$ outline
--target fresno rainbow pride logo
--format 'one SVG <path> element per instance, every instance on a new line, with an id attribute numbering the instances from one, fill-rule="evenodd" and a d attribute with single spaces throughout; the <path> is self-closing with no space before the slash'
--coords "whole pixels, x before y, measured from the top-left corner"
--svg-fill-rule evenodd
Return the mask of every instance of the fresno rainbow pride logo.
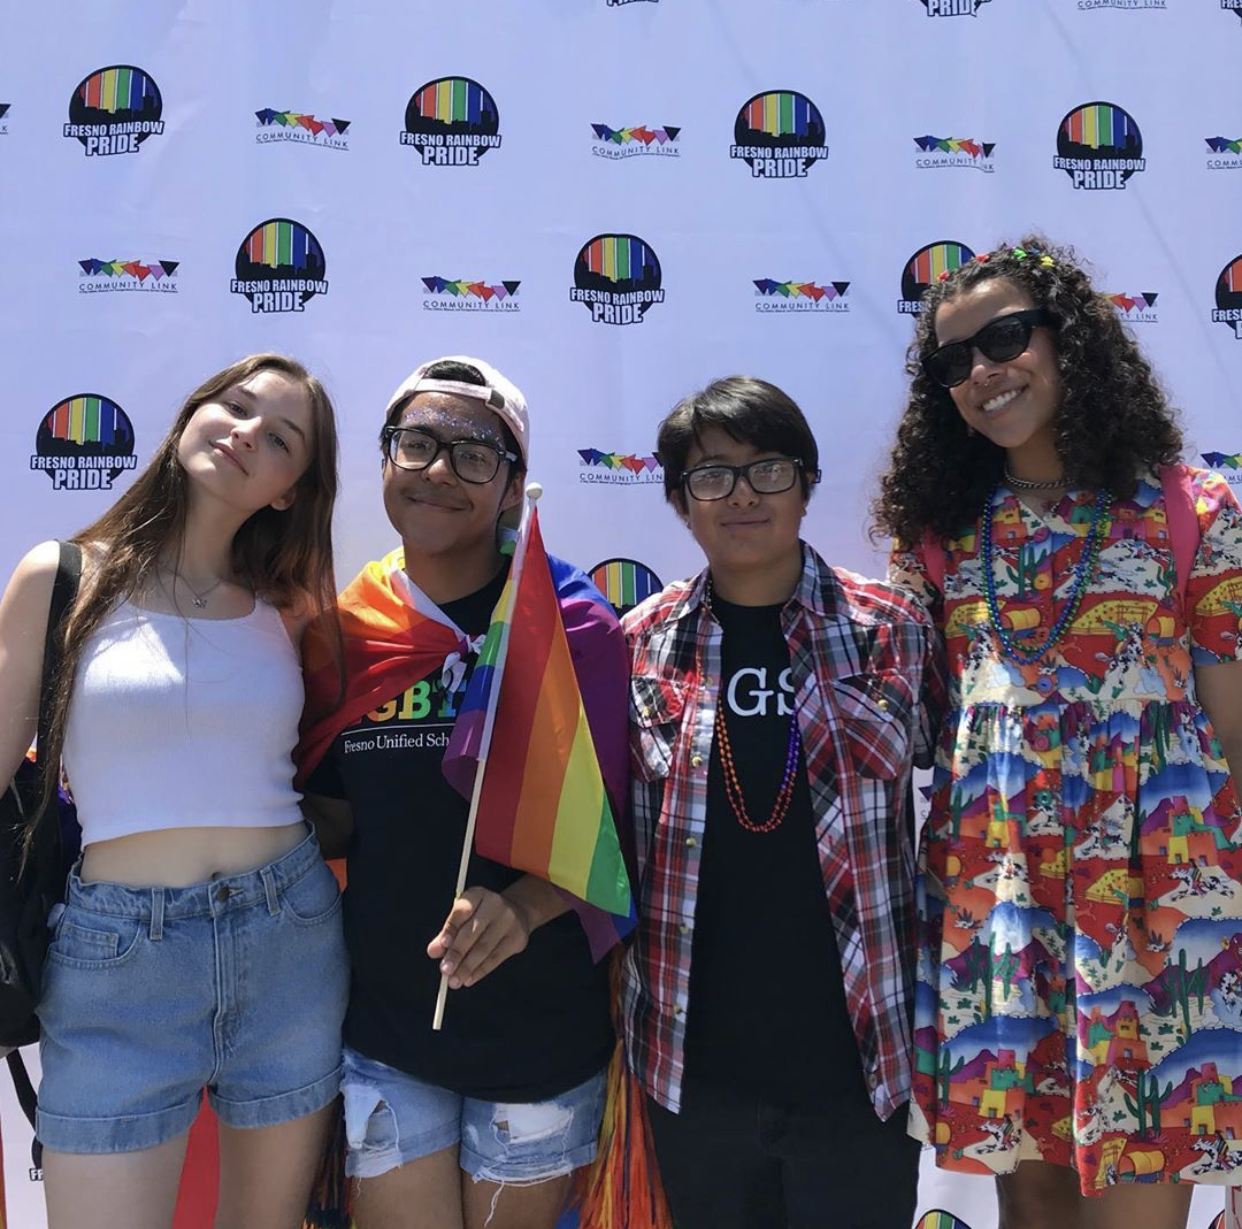
<path id="1" fill-rule="evenodd" d="M 1158 319 L 1155 308 L 1158 292 L 1141 292 L 1137 294 L 1114 293 L 1105 296 L 1113 305 L 1126 323 L 1155 323 Z"/>
<path id="2" fill-rule="evenodd" d="M 351 121 L 336 118 L 320 119 L 311 114 L 293 111 L 282 111 L 265 108 L 255 112 L 257 124 L 256 143 L 263 144 L 290 142 L 338 150 L 346 150 L 350 147 L 346 135 Z"/>
<path id="3" fill-rule="evenodd" d="M 8 123 L 7 118 L 11 105 L 10 103 L 0 103 L 0 136 L 4 136 L 8 135 Z"/>
<path id="4" fill-rule="evenodd" d="M 592 149 L 593 155 L 613 160 L 623 160 L 638 156 L 679 157 L 681 150 L 678 141 L 681 128 L 666 125 L 662 127 L 643 126 L 615 129 L 606 124 L 592 123 L 591 128 L 594 135 Z"/>
<path id="5" fill-rule="evenodd" d="M 930 284 L 946 271 L 951 272 L 972 260 L 975 254 L 969 247 L 957 241 L 945 240 L 930 244 L 918 250 L 907 262 L 902 271 L 901 286 L 901 297 L 898 303 L 898 312 L 904 314 L 919 314 L 923 311 L 922 296 Z"/>
<path id="6" fill-rule="evenodd" d="M 919 0 L 925 8 L 927 17 L 940 17 L 977 16 L 980 5 L 991 2 L 989 0 Z"/>
<path id="7" fill-rule="evenodd" d="M 594 448 L 579 449 L 580 463 L 579 481 L 584 484 L 601 485 L 648 485 L 662 482 L 662 469 L 658 458 L 653 455 L 645 456 L 602 451 Z"/>
<path id="8" fill-rule="evenodd" d="M 1211 321 L 1224 324 L 1232 328 L 1237 340 L 1242 340 L 1242 255 L 1238 255 L 1223 268 L 1217 278 L 1215 288 L 1215 297 L 1216 307 L 1211 314 Z"/>
<path id="9" fill-rule="evenodd" d="M 743 105 L 736 118 L 734 128 L 734 143 L 730 148 L 730 157 L 746 162 L 754 178 L 804 178 L 814 163 L 828 156 L 825 125 L 820 110 L 807 96 L 795 91 L 782 90 L 757 94 Z"/>
<path id="10" fill-rule="evenodd" d="M 399 136 L 401 145 L 414 147 L 421 152 L 423 165 L 448 166 L 477 166 L 481 157 L 490 149 L 500 147 L 498 108 L 490 93 L 476 81 L 463 77 L 447 77 L 428 82 L 415 91 L 406 106 L 405 129 Z"/>
<path id="11" fill-rule="evenodd" d="M 179 288 L 173 278 L 180 261 L 164 260 L 159 261 L 121 260 L 103 261 L 93 258 L 79 261 L 81 272 L 78 288 L 80 293 L 136 292 L 153 293 L 176 293 Z"/>
<path id="12" fill-rule="evenodd" d="M 570 291 L 570 300 L 587 306 L 593 322 L 614 325 L 642 324 L 651 305 L 664 302 L 661 265 L 655 251 L 643 239 L 631 234 L 600 234 L 591 239 L 580 249 L 574 264 L 574 286 Z"/>
<path id="13" fill-rule="evenodd" d="M 756 292 L 755 311 L 762 313 L 842 313 L 851 310 L 846 296 L 851 282 L 839 281 L 820 285 L 814 282 L 780 281 L 765 278 L 752 281 Z"/>
<path id="14" fill-rule="evenodd" d="M 163 134 L 162 96 L 154 80 L 143 70 L 134 66 L 117 65 L 99 69 L 82 80 L 72 93 L 69 104 L 69 122 L 62 127 L 65 138 L 76 138 L 83 145 L 86 156 L 109 155 L 138 152 L 138 147 L 151 136 Z"/>
<path id="15" fill-rule="evenodd" d="M 308 228 L 289 218 L 273 218 L 259 224 L 242 241 L 235 260 L 235 276 L 230 283 L 231 292 L 243 295 L 250 301 L 253 313 L 303 312 L 306 303 L 316 295 L 327 293 L 326 259 L 319 241 Z"/>
<path id="16" fill-rule="evenodd" d="M 614 608 L 618 616 L 622 617 L 650 596 L 661 591 L 663 586 L 657 575 L 644 564 L 628 558 L 612 558 L 595 565 L 589 574 L 592 581 Z"/>
<path id="17" fill-rule="evenodd" d="M 940 1209 L 936 1209 L 926 1212 L 919 1220 L 915 1229 L 972 1229 L 969 1224 L 954 1214 Z"/>
<path id="18" fill-rule="evenodd" d="M 134 431 L 129 418 L 120 406 L 108 398 L 97 394 L 79 394 L 60 401 L 42 418 L 36 435 L 35 452 L 30 459 L 31 469 L 47 472 L 55 490 L 110 490 L 114 479 L 124 471 L 136 469 L 137 458 L 134 454 Z"/>
<path id="19" fill-rule="evenodd" d="M 948 137 L 943 138 L 928 134 L 914 139 L 918 152 L 915 159 L 915 168 L 924 169 L 957 168 L 978 170 L 985 173 L 993 173 L 995 169 L 992 154 L 996 143 L 969 138 Z"/>
<path id="20" fill-rule="evenodd" d="M 1084 190 L 1123 190 L 1132 174 L 1146 169 L 1141 132 L 1135 120 L 1123 108 L 1108 102 L 1096 101 L 1075 108 L 1062 119 L 1057 132 L 1057 154 L 1053 161 L 1054 168 L 1064 170 L 1070 178 L 1074 188 Z"/>
<path id="21" fill-rule="evenodd" d="M 517 298 L 520 281 L 503 281 L 492 284 L 481 281 L 451 280 L 436 276 L 421 278 L 424 288 L 423 309 L 437 311 L 518 312 L 521 308 Z"/>

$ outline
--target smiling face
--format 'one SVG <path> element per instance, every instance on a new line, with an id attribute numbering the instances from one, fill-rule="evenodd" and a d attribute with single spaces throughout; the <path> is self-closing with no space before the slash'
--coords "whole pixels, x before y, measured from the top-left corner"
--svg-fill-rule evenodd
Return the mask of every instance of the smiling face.
<path id="1" fill-rule="evenodd" d="M 1027 348 L 1015 358 L 998 364 L 975 348 L 969 378 L 949 391 L 957 410 L 967 425 L 1008 451 L 1020 450 L 1038 455 L 1055 455 L 1056 419 L 1061 405 L 1061 387 L 1052 331 L 1045 327 L 1034 327 Z M 937 311 L 935 322 L 936 345 L 970 338 L 988 323 L 1001 316 L 1036 306 L 1026 292 L 1005 278 L 993 278 L 945 301 Z"/>
<path id="2" fill-rule="evenodd" d="M 310 463 L 313 450 L 313 413 L 304 388 L 287 374 L 273 369 L 263 369 L 198 406 L 186 423 L 177 444 L 177 459 L 189 478 L 190 487 L 250 514 L 268 505 L 283 510 L 293 503 L 296 485 Z"/>
<path id="3" fill-rule="evenodd" d="M 386 456 L 383 465 L 383 499 L 388 518 L 404 542 L 407 556 L 440 556 L 455 553 L 492 555 L 496 550 L 496 522 L 501 512 L 516 505 L 521 499 L 521 476 L 514 476 L 510 462 L 502 461 L 493 480 L 483 484 L 464 482 L 453 470 L 447 450 L 442 450 L 428 467 L 415 471 L 401 469 Z M 476 400 L 437 393 L 419 393 L 392 425 L 419 429 L 443 444 L 468 439 L 507 451 L 499 416 Z"/>
<path id="4" fill-rule="evenodd" d="M 749 572 L 800 557 L 799 532 L 808 503 L 800 480 L 788 490 L 775 494 L 758 494 L 739 476 L 729 497 L 710 501 L 698 501 L 683 488 L 678 497 L 677 504 L 698 544 L 703 550 L 715 577 L 720 573 Z M 701 432 L 687 454 L 686 470 L 713 463 L 735 466 L 784 454 L 736 440 L 719 427 L 709 426 Z"/>

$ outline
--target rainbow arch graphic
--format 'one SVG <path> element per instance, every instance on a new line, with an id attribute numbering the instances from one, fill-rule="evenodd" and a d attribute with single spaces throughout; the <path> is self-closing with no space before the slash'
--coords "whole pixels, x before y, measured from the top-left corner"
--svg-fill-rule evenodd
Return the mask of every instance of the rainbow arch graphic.
<path id="1" fill-rule="evenodd" d="M 46 416 L 45 425 L 53 438 L 78 444 L 113 444 L 129 442 L 132 438 L 132 427 L 125 412 L 108 398 L 94 395 L 84 395 L 69 398 L 57 404 Z"/>
<path id="2" fill-rule="evenodd" d="M 322 268 L 325 263 L 321 246 L 312 234 L 300 224 L 287 219 L 276 219 L 261 224 L 252 231 L 243 244 L 243 249 L 251 263 L 274 268 L 306 269 L 312 260 Z"/>
<path id="3" fill-rule="evenodd" d="M 1092 103 L 1078 108 L 1067 115 L 1061 125 L 1062 133 L 1070 142 L 1093 149 L 1124 149 L 1129 139 L 1142 140 L 1137 124 L 1129 114 L 1118 106 L 1108 103 Z"/>
<path id="4" fill-rule="evenodd" d="M 590 578 L 614 607 L 627 610 L 637 605 L 653 594 L 659 592 L 663 587 L 659 579 L 652 570 L 634 560 L 619 558 L 604 561 L 596 565 L 590 572 Z"/>
<path id="5" fill-rule="evenodd" d="M 743 108 L 746 126 L 754 132 L 773 137 L 786 136 L 808 136 L 812 120 L 822 129 L 823 123 L 817 107 L 804 95 L 791 91 L 771 91 L 754 97 Z"/>
<path id="6" fill-rule="evenodd" d="M 634 236 L 605 235 L 597 237 L 584 246 L 579 256 L 589 270 L 613 282 L 637 281 L 645 268 L 659 269 L 659 263 L 653 250 L 642 240 Z"/>
<path id="7" fill-rule="evenodd" d="M 496 115 L 496 106 L 488 91 L 474 81 L 464 78 L 444 78 L 427 84 L 417 91 L 412 100 L 414 107 L 423 119 L 445 123 L 464 122 L 474 125 L 479 124 L 484 110 Z"/>
<path id="8" fill-rule="evenodd" d="M 88 77 L 80 84 L 76 92 L 84 105 L 111 114 L 121 111 L 142 111 L 145 99 L 153 99 L 158 106 L 162 101 L 158 88 L 150 77 L 140 69 L 128 66 L 115 66 L 99 70 Z"/>
<path id="9" fill-rule="evenodd" d="M 942 242 L 928 246 L 916 253 L 907 266 L 909 276 L 919 285 L 926 285 L 935 281 L 942 272 L 955 270 L 973 259 L 973 252 L 963 244 L 952 242 Z"/>

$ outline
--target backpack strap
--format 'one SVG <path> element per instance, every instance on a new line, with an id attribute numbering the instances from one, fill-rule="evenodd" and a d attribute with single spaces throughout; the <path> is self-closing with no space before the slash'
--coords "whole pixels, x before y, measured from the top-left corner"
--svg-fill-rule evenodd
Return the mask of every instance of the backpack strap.
<path id="1" fill-rule="evenodd" d="M 33 1129 L 35 1125 L 35 1114 L 37 1102 L 36 1094 L 20 1051 L 14 1047 L 5 1057 L 12 1079 L 17 1099 L 20 1107 Z"/>
<path id="2" fill-rule="evenodd" d="M 1162 466 L 1160 472 L 1165 502 L 1167 523 L 1176 572 L 1179 601 L 1184 605 L 1190 576 L 1201 540 L 1190 468 L 1183 465 Z"/>
<path id="3" fill-rule="evenodd" d="M 51 596 L 44 646 L 37 732 L 36 759 L 42 781 L 46 782 L 46 774 L 58 772 L 59 766 L 45 761 L 45 749 L 50 743 L 54 684 L 61 656 L 63 624 L 77 593 L 81 575 L 82 553 L 78 543 L 61 541 L 58 565 Z M 31 853 L 32 866 L 47 873 L 59 864 L 61 836 L 58 823 L 44 823 L 42 812 L 35 817 Z"/>

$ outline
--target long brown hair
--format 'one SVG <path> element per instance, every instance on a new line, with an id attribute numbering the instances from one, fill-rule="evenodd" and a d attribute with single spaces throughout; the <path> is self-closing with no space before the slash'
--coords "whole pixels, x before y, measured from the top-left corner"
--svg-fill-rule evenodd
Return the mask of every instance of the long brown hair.
<path id="1" fill-rule="evenodd" d="M 62 654 L 51 692 L 52 716 L 46 763 L 59 765 L 72 689 L 85 644 L 117 603 L 131 597 L 154 576 L 161 551 L 182 534 L 188 503 L 188 479 L 176 455 L 183 431 L 196 409 L 264 370 L 281 372 L 303 388 L 312 413 L 311 460 L 296 485 L 293 504 L 281 512 L 269 506 L 256 511 L 238 530 L 232 542 L 232 577 L 282 609 L 298 609 L 312 615 L 332 610 L 335 600 L 331 523 L 338 482 L 338 446 L 333 405 L 322 383 L 294 359 L 275 353 L 258 353 L 242 359 L 207 379 L 185 399 L 172 427 L 141 474 L 109 510 L 70 539 L 83 547 L 93 565 L 84 571 L 82 585 L 65 621 Z M 57 784 L 56 773 L 49 773 L 41 813 L 46 815 Z"/>

